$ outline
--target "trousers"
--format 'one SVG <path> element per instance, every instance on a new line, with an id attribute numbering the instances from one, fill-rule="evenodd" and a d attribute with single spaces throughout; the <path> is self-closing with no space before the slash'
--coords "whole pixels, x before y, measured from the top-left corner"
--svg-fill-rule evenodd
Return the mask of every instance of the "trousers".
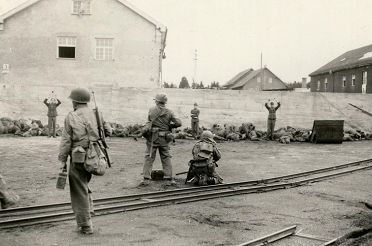
<path id="1" fill-rule="evenodd" d="M 151 149 L 151 142 L 147 140 L 146 147 L 145 158 L 144 162 L 143 173 L 144 178 L 149 179 L 151 178 L 151 174 L 153 165 L 153 163 L 155 160 L 157 150 L 159 150 L 160 157 L 163 169 L 164 175 L 164 179 L 171 179 L 172 177 L 172 171 L 171 156 L 169 152 L 169 146 L 167 145 L 157 145 L 153 146 L 152 153 L 150 153 Z"/>
<path id="2" fill-rule="evenodd" d="M 194 137 L 198 137 L 199 133 L 199 121 L 191 121 L 191 126 L 192 132 Z"/>
<path id="3" fill-rule="evenodd" d="M 273 134 L 275 127 L 276 119 L 268 119 L 267 124 L 267 136 L 269 139 L 273 139 Z"/>
<path id="4" fill-rule="evenodd" d="M 55 136 L 56 138 L 56 117 L 50 117 L 49 115 L 48 120 L 48 136 L 49 138 L 52 134 L 54 138 Z"/>
<path id="5" fill-rule="evenodd" d="M 69 181 L 71 201 L 72 209 L 75 215 L 76 220 L 78 227 L 87 226 L 92 226 L 91 215 L 90 213 L 93 212 L 93 207 L 90 188 L 89 190 L 88 184 L 92 176 L 92 175 L 85 170 L 83 163 L 75 163 L 71 162 L 69 172 Z"/>

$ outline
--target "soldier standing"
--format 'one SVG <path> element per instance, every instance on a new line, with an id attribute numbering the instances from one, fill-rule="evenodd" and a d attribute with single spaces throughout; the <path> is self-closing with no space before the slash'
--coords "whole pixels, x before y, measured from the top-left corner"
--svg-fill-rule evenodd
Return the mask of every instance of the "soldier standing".
<path id="1" fill-rule="evenodd" d="M 150 127 L 144 135 L 147 139 L 146 146 L 146 152 L 143 170 L 143 176 L 144 180 L 140 184 L 145 186 L 150 184 L 151 173 L 157 150 L 159 150 L 160 157 L 162 164 L 164 175 L 164 179 L 170 182 L 166 184 L 174 185 L 175 183 L 172 175 L 172 171 L 171 156 L 169 152 L 169 144 L 172 140 L 171 129 L 179 127 L 182 125 L 181 120 L 175 117 L 174 113 L 170 110 L 166 108 L 167 98 L 165 94 L 159 94 L 154 98 L 156 106 L 150 109 L 148 115 L 148 119 Z"/>
<path id="2" fill-rule="evenodd" d="M 272 100 L 269 107 L 268 102 L 265 103 L 265 106 L 269 112 L 267 124 L 267 137 L 269 140 L 273 140 L 273 133 L 275 128 L 276 118 L 276 112 L 280 107 L 281 106 L 280 102 L 278 102 L 276 107 L 274 107 L 274 103 Z"/>
<path id="3" fill-rule="evenodd" d="M 52 134 L 55 139 L 56 135 L 56 123 L 57 111 L 57 107 L 61 104 L 60 100 L 56 98 L 53 91 L 52 90 L 52 95 L 50 98 L 46 98 L 44 101 L 44 103 L 48 108 L 48 115 L 47 113 L 48 119 L 48 137 L 51 137 Z"/>
<path id="4" fill-rule="evenodd" d="M 191 126 L 193 135 L 196 140 L 199 136 L 199 118 L 200 110 L 198 108 L 198 104 L 196 103 L 194 103 L 194 109 L 191 110 Z"/>
<path id="5" fill-rule="evenodd" d="M 66 168 L 68 155 L 70 156 L 69 181 L 71 201 L 72 208 L 74 212 L 79 230 L 83 234 L 93 234 L 93 228 L 91 218 L 91 214 L 94 214 L 93 205 L 93 201 L 91 195 L 91 190 L 87 187 L 92 175 L 84 169 L 84 163 L 74 163 L 71 159 L 71 154 L 75 148 L 81 148 L 87 150 L 90 141 L 97 141 L 99 137 L 96 115 L 93 110 L 88 108 L 88 102 L 90 102 L 90 94 L 88 90 L 80 88 L 78 88 L 71 91 L 69 98 L 71 99 L 74 111 L 72 111 L 65 117 L 64 128 L 60 144 L 59 156 L 58 157 L 62 164 L 62 168 Z M 105 123 L 105 133 L 109 135 L 111 134 L 111 128 Z"/>

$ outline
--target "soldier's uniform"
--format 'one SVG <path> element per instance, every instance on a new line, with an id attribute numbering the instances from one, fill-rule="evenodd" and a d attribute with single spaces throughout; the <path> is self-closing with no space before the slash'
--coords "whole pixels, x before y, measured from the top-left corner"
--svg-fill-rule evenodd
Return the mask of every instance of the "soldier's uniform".
<path id="1" fill-rule="evenodd" d="M 195 108 L 191 110 L 191 127 L 193 134 L 194 137 L 197 138 L 199 134 L 199 118 L 200 110 L 196 108 Z M 194 105 L 195 107 L 198 106 L 196 103 Z"/>
<path id="2" fill-rule="evenodd" d="M 65 163 L 70 155 L 69 180 L 71 203 L 76 219 L 78 227 L 82 233 L 93 233 L 92 227 L 91 214 L 94 214 L 91 192 L 88 185 L 92 175 L 84 169 L 84 163 L 74 163 L 71 159 L 71 154 L 72 150 L 79 146 L 80 146 L 87 150 L 90 141 L 97 141 L 99 137 L 96 117 L 94 111 L 88 108 L 87 104 L 90 100 L 90 93 L 84 89 L 76 89 L 71 92 L 70 98 L 71 98 L 73 102 L 77 102 L 78 104 L 74 106 L 74 111 L 71 112 L 66 116 L 60 145 L 60 149 L 58 158 L 61 162 Z M 108 124 L 105 124 L 105 130 L 109 135 L 111 130 Z"/>
<path id="3" fill-rule="evenodd" d="M 196 143 L 193 148 L 192 153 L 194 158 L 189 162 L 190 166 L 186 181 L 195 184 L 200 185 L 217 184 L 222 183 L 223 180 L 216 171 L 215 169 L 217 165 L 216 162 L 221 158 L 221 154 L 219 150 L 216 145 L 216 143 L 213 139 L 213 134 L 209 131 L 204 131 L 201 135 L 201 140 Z"/>
<path id="4" fill-rule="evenodd" d="M 273 133 L 275 128 L 276 118 L 276 112 L 280 107 L 281 105 L 279 101 L 278 104 L 275 108 L 273 105 L 273 102 L 270 107 L 267 102 L 266 104 L 265 102 L 265 106 L 269 112 L 267 124 L 267 138 L 273 140 Z"/>
<path id="5" fill-rule="evenodd" d="M 11 192 L 9 192 L 6 186 L 6 184 L 2 176 L 0 174 L 0 209 L 5 209 L 16 204 L 18 202 L 19 198 L 19 196 Z"/>
<path id="6" fill-rule="evenodd" d="M 146 138 L 147 139 L 145 157 L 143 171 L 144 182 L 141 184 L 147 185 L 151 177 L 151 173 L 157 150 L 159 150 L 160 157 L 162 164 L 164 175 L 164 179 L 171 180 L 173 179 L 172 172 L 171 156 L 169 152 L 169 142 L 172 141 L 172 137 L 171 132 L 172 128 L 176 128 L 181 126 L 182 124 L 180 119 L 176 118 L 173 112 L 165 107 L 167 100 L 166 96 L 162 94 L 155 97 L 157 105 L 149 110 L 148 117 L 151 127 L 148 131 Z"/>
<path id="7" fill-rule="evenodd" d="M 47 113 L 48 119 L 48 137 L 51 137 L 52 134 L 54 138 L 55 136 L 56 138 L 56 117 L 58 116 L 57 112 L 57 108 L 61 103 L 59 99 L 53 99 L 55 100 L 50 99 L 46 99 L 45 98 L 44 103 L 48 108 L 48 115 Z"/>

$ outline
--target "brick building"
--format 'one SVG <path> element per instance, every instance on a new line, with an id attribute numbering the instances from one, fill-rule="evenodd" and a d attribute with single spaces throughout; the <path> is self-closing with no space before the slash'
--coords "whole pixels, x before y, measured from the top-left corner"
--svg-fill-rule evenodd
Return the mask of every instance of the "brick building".
<path id="1" fill-rule="evenodd" d="M 368 45 L 345 53 L 323 66 L 309 75 L 311 78 L 311 92 L 332 92 L 355 93 L 372 93 L 372 45 Z"/>
<path id="2" fill-rule="evenodd" d="M 162 61 L 165 47 L 166 28 L 150 17 L 124 0 L 30 0 L 0 16 L 0 83 L 19 84 L 59 85 L 114 85 L 122 87 L 137 87 L 156 88 L 161 86 Z"/>

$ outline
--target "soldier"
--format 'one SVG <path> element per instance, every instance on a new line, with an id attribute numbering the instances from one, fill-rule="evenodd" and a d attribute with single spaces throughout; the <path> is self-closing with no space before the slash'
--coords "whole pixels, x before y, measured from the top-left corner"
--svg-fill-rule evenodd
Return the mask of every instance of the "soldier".
<path id="1" fill-rule="evenodd" d="M 273 140 L 273 133 L 275 128 L 276 118 L 276 112 L 280 107 L 281 106 L 280 102 L 278 102 L 276 107 L 274 107 L 274 103 L 272 100 L 269 107 L 267 102 L 266 101 L 265 106 L 269 112 L 267 124 L 267 139 L 272 140 Z"/>
<path id="2" fill-rule="evenodd" d="M 171 156 L 169 152 L 169 142 L 173 141 L 171 132 L 173 128 L 179 127 L 182 125 L 181 120 L 175 117 L 174 113 L 165 107 L 166 102 L 167 104 L 167 96 L 163 94 L 159 94 L 154 98 L 156 106 L 150 109 L 148 115 L 149 126 L 144 136 L 147 140 L 146 145 L 146 152 L 143 170 L 143 180 L 140 185 L 146 186 L 150 184 L 150 181 L 153 163 L 155 159 L 157 150 L 159 150 L 160 158 L 162 163 L 164 175 L 164 179 L 170 181 L 166 184 L 174 186 L 175 182 L 172 175 L 172 171 Z"/>
<path id="3" fill-rule="evenodd" d="M 91 178 L 91 174 L 85 170 L 84 163 L 74 163 L 71 159 L 71 153 L 75 149 L 80 148 L 87 150 L 90 141 L 96 141 L 99 137 L 97 125 L 97 120 L 94 111 L 88 108 L 88 102 L 90 102 L 90 93 L 86 89 L 78 88 L 71 91 L 69 98 L 71 99 L 74 111 L 72 111 L 65 117 L 64 128 L 60 145 L 60 150 L 58 158 L 62 164 L 62 168 L 66 167 L 67 159 L 70 154 L 70 160 L 69 179 L 71 202 L 72 208 L 74 212 L 79 230 L 83 234 L 93 234 L 93 228 L 91 218 L 91 214 L 94 214 L 93 205 L 91 194 L 88 184 Z M 104 124 L 105 132 L 107 135 L 111 135 L 111 129 L 108 124 Z"/>
<path id="4" fill-rule="evenodd" d="M 200 110 L 198 108 L 198 104 L 196 103 L 194 103 L 194 109 L 191 110 L 191 126 L 193 135 L 196 140 L 199 136 L 199 118 Z"/>
<path id="5" fill-rule="evenodd" d="M 48 115 L 47 113 L 48 119 L 48 137 L 51 137 L 52 134 L 55 139 L 56 135 L 56 123 L 57 111 L 57 107 L 61 104 L 60 100 L 56 98 L 53 91 L 52 92 L 52 96 L 44 100 L 44 104 L 48 107 Z"/>
<path id="6" fill-rule="evenodd" d="M 204 185 L 217 184 L 222 183 L 223 180 L 214 169 L 218 166 L 216 162 L 221 158 L 221 154 L 219 150 L 216 145 L 216 143 L 213 139 L 213 133 L 209 131 L 203 131 L 201 135 L 201 139 L 195 145 L 192 150 L 193 158 L 190 162 L 189 172 L 185 181 L 188 182 L 199 185 Z"/>
<path id="7" fill-rule="evenodd" d="M 6 184 L 2 176 L 0 174 L 0 209 L 5 209 L 16 204 L 19 200 L 19 196 L 13 193 L 9 192 L 6 186 Z"/>

